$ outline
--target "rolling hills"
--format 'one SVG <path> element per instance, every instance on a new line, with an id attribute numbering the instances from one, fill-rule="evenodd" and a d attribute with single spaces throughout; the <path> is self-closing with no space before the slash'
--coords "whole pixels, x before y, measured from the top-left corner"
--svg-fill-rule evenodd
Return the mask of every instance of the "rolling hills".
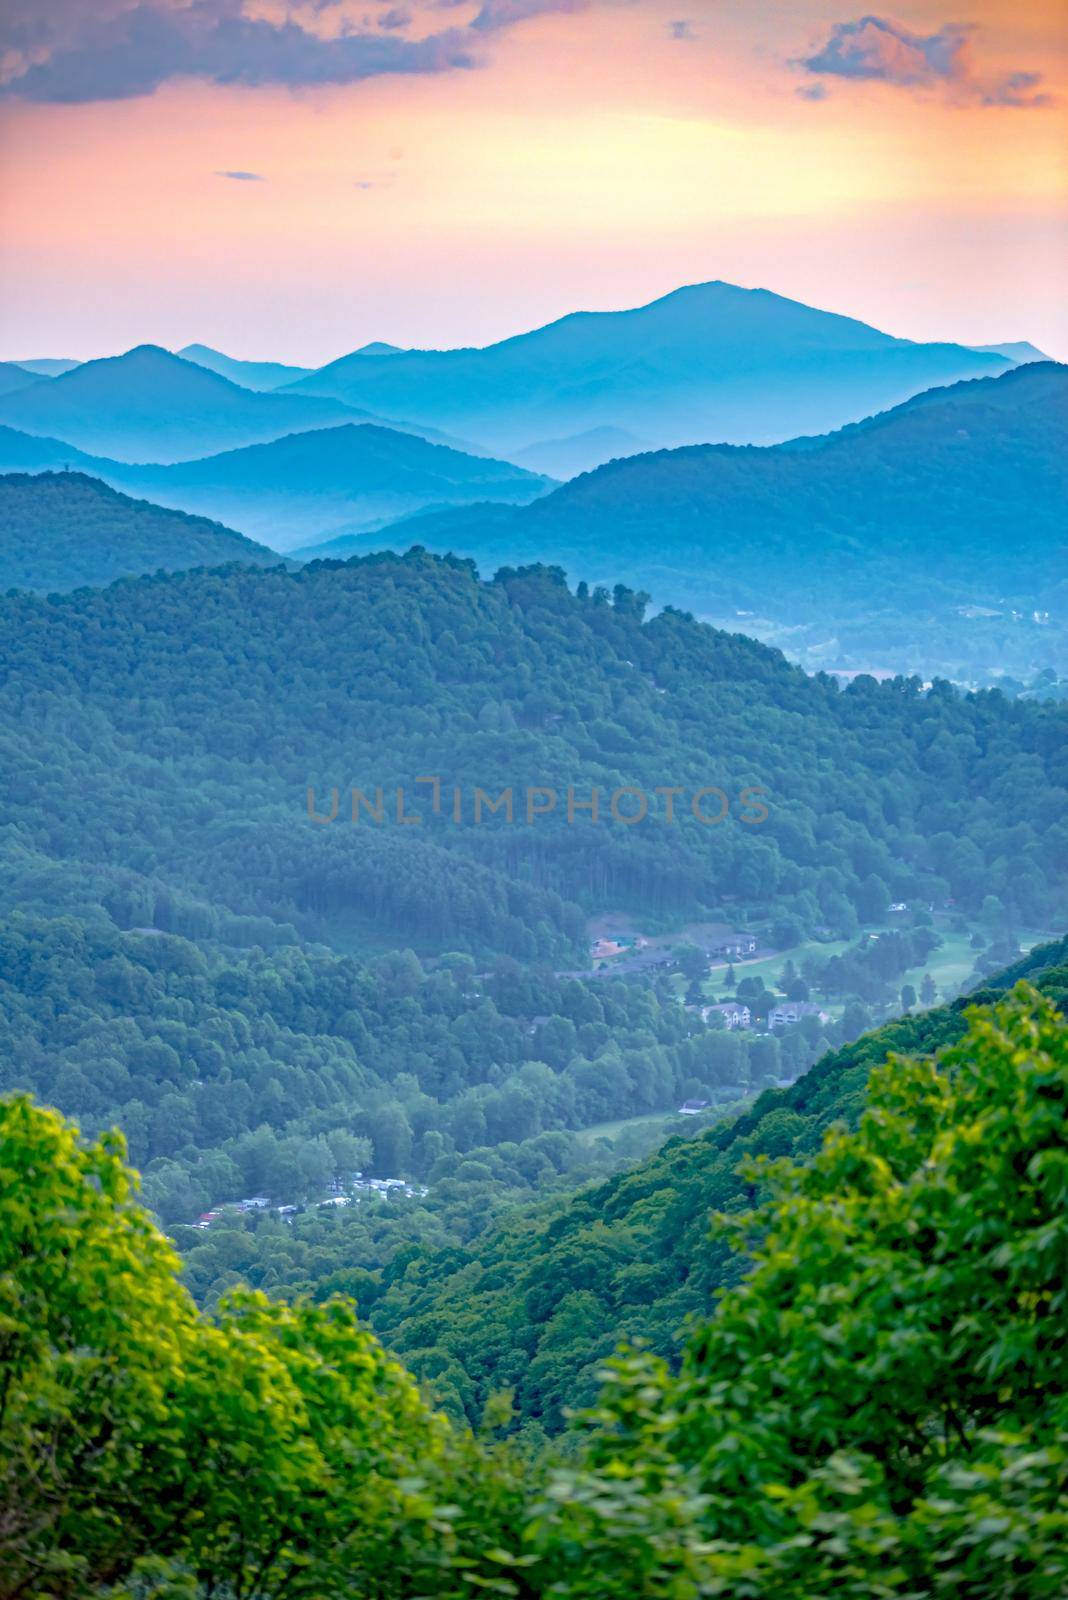
<path id="1" fill-rule="evenodd" d="M 1068 1359 L 1063 1338 L 1068 1042 L 1064 1016 L 1040 989 L 1026 982 L 974 1010 L 953 1044 L 872 1070 L 866 1112 L 854 1129 L 836 1129 L 803 1164 L 778 1163 L 753 1209 L 721 1221 L 745 1274 L 681 1331 L 677 1366 L 643 1349 L 623 1349 L 603 1369 L 596 1405 L 558 1447 L 533 1423 L 520 1450 L 495 1441 L 513 1398 L 499 1391 L 472 1428 L 448 1422 L 358 1318 L 350 1293 L 288 1303 L 240 1292 L 199 1314 L 179 1279 L 177 1255 L 141 1206 L 119 1142 L 83 1139 L 78 1128 L 23 1096 L 0 1102 L 0 1262 L 12 1307 L 0 1356 L 5 1523 L 4 1572 L 12 1595 L 64 1588 L 85 1600 L 115 1584 L 189 1592 L 192 1573 L 209 1592 L 285 1597 L 463 1597 L 477 1590 L 529 1600 L 618 1600 L 622 1590 L 647 1596 L 891 1600 L 968 1595 L 969 1600 L 1055 1600 L 1066 1588 L 1064 1469 Z M 562 1295 L 553 1344 L 529 1365 L 564 1370 L 597 1301 L 581 1288 L 582 1255 L 563 1255 L 556 1279 L 532 1289 L 534 1303 Z M 228 1227 L 217 1243 L 238 1287 L 252 1236 Z M 263 1260 L 288 1248 L 285 1223 L 265 1218 Z M 306 1251 L 313 1271 L 328 1251 Z"/>
<path id="2" fill-rule="evenodd" d="M 585 916 L 616 907 L 647 917 L 788 919 L 795 938 L 821 927 L 847 938 L 897 900 L 954 898 L 965 916 L 996 896 L 1016 926 L 1056 926 L 1064 908 L 1065 708 L 990 695 L 960 697 L 942 682 L 925 694 L 916 679 L 840 687 L 789 665 L 779 653 L 668 610 L 644 621 L 641 595 L 572 593 L 553 568 L 511 569 L 482 584 L 469 563 L 415 552 L 348 563 L 155 575 L 67 595 L 14 595 L 0 601 L 0 623 L 9 642 L 0 689 L 0 736 L 11 824 L 0 848 L 0 903 L 58 914 L 111 904 L 128 925 L 152 925 L 157 906 L 182 906 L 178 926 L 213 928 L 221 915 L 255 917 L 266 941 L 286 925 L 307 939 L 508 955 L 570 969 L 586 959 Z M 508 789 L 512 812 L 487 812 L 475 789 L 494 802 Z M 576 809 L 598 788 L 598 816 Z M 360 788 L 380 820 L 350 799 Z M 438 810 L 433 805 L 431 774 L 443 785 Z M 527 822 L 528 789 L 540 808 Z M 670 816 L 665 791 L 682 795 Z"/>
<path id="3" fill-rule="evenodd" d="M 35 475 L 15 474 L 0 476 L 0 592 L 12 588 L 60 592 L 148 572 L 220 565 L 235 561 L 259 566 L 274 565 L 279 559 L 273 552 L 218 524 L 128 497 L 79 472 L 45 473 Z"/>
<path id="4" fill-rule="evenodd" d="M 268 392 L 309 375 L 313 369 L 289 365 L 274 361 L 254 361 L 235 358 L 204 344 L 192 343 L 175 352 L 178 357 L 222 376 L 244 388 L 259 392 Z"/>
<path id="5" fill-rule="evenodd" d="M 964 1035 L 967 1006 L 991 999 L 1024 976 L 1063 1008 L 1068 1000 L 1068 938 L 1041 948 L 967 998 L 889 1024 L 822 1058 L 790 1088 L 765 1091 L 747 1115 L 693 1138 L 674 1138 L 638 1167 L 487 1233 L 465 1250 L 407 1252 L 377 1285 L 364 1284 L 363 1297 L 373 1327 L 415 1372 L 432 1380 L 440 1394 L 476 1422 L 489 1395 L 505 1387 L 514 1391 L 516 1419 L 558 1432 L 569 1410 L 595 1402 L 601 1369 L 621 1341 L 640 1339 L 658 1356 L 675 1358 L 687 1318 L 708 1313 L 717 1292 L 740 1279 L 746 1265 L 723 1234 L 711 1237 L 712 1214 L 749 1209 L 756 1188 L 738 1168 L 757 1156 L 810 1159 L 832 1123 L 857 1124 L 869 1071 L 891 1053 L 928 1056 Z"/>
<path id="6" fill-rule="evenodd" d="M 356 423 L 320 428 L 197 460 L 166 465 L 137 465 L 85 453 L 55 439 L 34 436 L 0 425 L 0 472 L 78 471 L 163 505 L 216 519 L 282 550 L 337 529 L 367 530 L 424 508 L 485 501 L 524 503 L 553 487 L 552 481 L 511 464 L 468 453 L 395 428 Z"/>
<path id="7" fill-rule="evenodd" d="M 125 461 L 173 461 L 279 437 L 287 433 L 361 419 L 350 407 L 335 400 L 254 393 L 158 347 L 145 345 L 119 356 L 86 363 L 50 380 L 26 380 L 31 386 L 0 397 L 0 421 L 20 431 L 61 440 L 79 449 Z"/>
<path id="8" fill-rule="evenodd" d="M 397 429 L 368 424 L 345 424 L 297 434 L 194 461 L 156 468 L 104 468 L 104 473 L 163 503 L 218 518 L 281 550 L 289 550 L 317 533 L 373 527 L 421 508 L 487 500 L 524 504 L 554 486 L 552 481 L 506 462 L 475 456 Z"/>
<path id="9" fill-rule="evenodd" d="M 21 367 L 26 371 L 48 377 L 55 377 L 72 370 L 82 364 L 79 360 L 60 358 L 32 358 L 26 359 L 16 358 L 14 364 Z"/>
<path id="10" fill-rule="evenodd" d="M 289 387 L 292 394 L 331 396 L 387 416 L 409 416 L 481 441 L 504 456 L 544 440 L 567 438 L 599 427 L 619 428 L 661 447 L 699 442 L 772 443 L 803 433 L 824 432 L 895 404 L 930 385 L 1007 370 L 1008 358 L 949 344 L 918 345 L 892 337 L 859 322 L 808 307 L 763 290 L 745 290 L 726 283 L 707 283 L 677 290 L 645 307 L 612 313 L 579 313 L 483 349 L 398 352 L 385 357 L 345 356 Z"/>
<path id="11" fill-rule="evenodd" d="M 0 397 L 26 391 L 47 380 L 46 375 L 36 373 L 14 362 L 0 361 Z"/>
<path id="12" fill-rule="evenodd" d="M 512 453 L 516 463 L 560 479 L 570 479 L 613 459 L 641 453 L 649 448 L 647 443 L 621 429 L 601 426 L 567 438 L 540 441 Z"/>
<path id="13" fill-rule="evenodd" d="M 419 544 L 472 557 L 489 573 L 500 564 L 539 560 L 560 564 L 576 579 L 644 588 L 657 599 L 774 640 L 807 664 L 957 674 L 960 667 L 1025 669 L 1068 663 L 1064 506 L 1068 493 L 1068 367 L 1035 362 L 1002 375 L 924 392 L 892 410 L 829 435 L 768 448 L 703 446 L 637 456 L 602 467 L 522 510 L 488 508 L 423 516 L 363 541 L 362 546 Z M 361 549 L 355 540 L 320 552 L 342 554 Z"/>

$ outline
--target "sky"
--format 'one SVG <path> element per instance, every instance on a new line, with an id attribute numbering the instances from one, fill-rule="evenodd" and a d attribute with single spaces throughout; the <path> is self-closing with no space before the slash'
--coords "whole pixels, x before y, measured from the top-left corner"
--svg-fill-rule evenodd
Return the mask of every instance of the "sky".
<path id="1" fill-rule="evenodd" d="M 870 14 L 844 0 L 59 0 L 5 0 L 0 10 L 0 356 L 93 358 L 149 341 L 174 348 L 199 340 L 238 356 L 316 365 L 374 339 L 433 348 L 487 343 L 575 311 L 640 305 L 682 284 L 718 279 L 772 290 L 915 339 L 979 343 L 1026 339 L 1068 360 L 1066 187 L 1068 183 L 1066 17 L 1064 0 L 963 0 L 960 13 L 928 0 L 895 0 L 890 10 Z"/>

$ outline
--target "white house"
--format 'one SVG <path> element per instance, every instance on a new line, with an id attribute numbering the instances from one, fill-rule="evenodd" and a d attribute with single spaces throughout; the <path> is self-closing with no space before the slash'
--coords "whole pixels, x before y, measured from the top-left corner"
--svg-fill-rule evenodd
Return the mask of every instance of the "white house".
<path id="1" fill-rule="evenodd" d="M 769 1009 L 767 1021 L 769 1030 L 779 1026 L 785 1026 L 797 1023 L 805 1016 L 816 1016 L 822 1024 L 829 1020 L 829 1015 L 816 1002 L 787 1000 L 778 1003 Z"/>
<path id="2" fill-rule="evenodd" d="M 751 1024 L 751 1014 L 749 1006 L 736 1001 L 728 1001 L 701 1006 L 701 1019 L 707 1022 L 712 1016 L 717 1014 L 723 1018 L 725 1026 L 729 1029 L 749 1028 Z"/>

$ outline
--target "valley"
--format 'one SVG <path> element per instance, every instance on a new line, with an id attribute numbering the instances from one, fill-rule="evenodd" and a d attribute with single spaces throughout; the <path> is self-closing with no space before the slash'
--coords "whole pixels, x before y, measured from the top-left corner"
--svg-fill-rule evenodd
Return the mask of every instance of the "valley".
<path id="1" fill-rule="evenodd" d="M 579 315 L 480 350 L 401 350 L 379 340 L 321 368 L 159 347 L 0 371 L 0 1384 L 17 1395 L 9 1432 L 20 1530 L 15 1585 L 0 1540 L 0 1598 L 110 1600 L 453 1600 L 480 1588 L 517 1599 L 617 1600 L 620 1569 L 646 1573 L 642 1595 L 933 1598 L 927 1577 L 963 1519 L 942 1473 L 982 1457 L 993 1483 L 1028 1472 L 1029 1506 L 1050 1515 L 1046 1381 L 1060 1359 L 1045 1328 L 1062 1288 L 1064 1081 L 1068 998 L 1068 654 L 1064 651 L 1065 368 L 1019 345 L 916 344 L 761 291 L 697 286 L 631 312 Z M 100 1438 L 107 1494 L 72 1517 L 85 1581 L 67 1584 L 55 1511 L 26 1465 L 40 1456 L 42 1428 L 68 1452 L 57 1471 L 81 1507 L 80 1429 Z M 862 1481 L 864 1504 L 840 1536 L 859 1578 L 806 1550 L 812 1515 L 843 1524 Z M 160 1510 L 144 1516 L 123 1475 L 132 1458 Z M 894 1540 L 907 1544 L 896 1588 L 878 1587 Z"/>

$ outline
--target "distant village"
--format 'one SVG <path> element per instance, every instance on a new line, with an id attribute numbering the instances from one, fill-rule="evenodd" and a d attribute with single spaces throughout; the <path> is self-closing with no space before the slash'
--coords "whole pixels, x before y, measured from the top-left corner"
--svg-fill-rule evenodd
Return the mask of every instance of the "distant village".
<path id="1" fill-rule="evenodd" d="M 342 1209 L 370 1198 L 405 1198 L 424 1197 L 428 1192 L 427 1187 L 398 1177 L 382 1178 L 367 1178 L 359 1171 L 346 1179 L 335 1179 L 328 1194 L 302 1204 L 274 1204 L 268 1196 L 254 1196 L 236 1200 L 200 1214 L 191 1226 L 197 1229 L 206 1229 L 219 1222 L 238 1215 L 269 1213 L 287 1223 L 302 1212 L 326 1211 Z"/>

